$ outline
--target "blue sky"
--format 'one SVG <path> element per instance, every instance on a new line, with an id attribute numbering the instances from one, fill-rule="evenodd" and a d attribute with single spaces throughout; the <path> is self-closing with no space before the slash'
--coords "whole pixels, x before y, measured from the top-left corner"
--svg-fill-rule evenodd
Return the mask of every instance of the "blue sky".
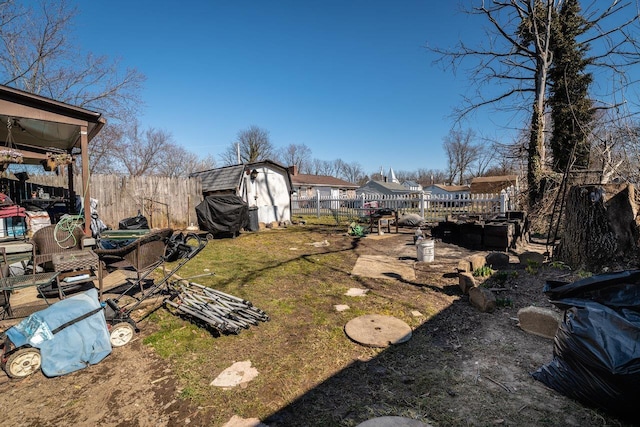
<path id="1" fill-rule="evenodd" d="M 273 145 L 305 144 L 311 149 L 313 158 L 359 163 L 366 174 L 389 170 L 446 169 L 442 140 L 452 127 L 451 110 L 469 86 L 463 73 L 458 78 L 432 64 L 434 57 L 424 48 L 427 44 L 450 48 L 464 33 L 465 41 L 474 34 L 470 17 L 459 12 L 456 0 L 414 0 L 392 1 L 364 0 L 281 0 L 186 1 L 178 2 L 150 1 L 92 0 L 78 3 L 79 13 L 76 28 L 81 47 L 94 53 L 120 59 L 123 65 L 136 68 L 147 77 L 142 94 L 145 105 L 141 125 L 169 131 L 177 143 L 202 156 L 212 154 L 219 163 L 218 155 L 235 140 L 238 132 L 254 125 L 268 131 Z M 500 124 L 488 116 L 476 115 L 476 121 L 464 125 L 484 135 L 501 137 Z"/>

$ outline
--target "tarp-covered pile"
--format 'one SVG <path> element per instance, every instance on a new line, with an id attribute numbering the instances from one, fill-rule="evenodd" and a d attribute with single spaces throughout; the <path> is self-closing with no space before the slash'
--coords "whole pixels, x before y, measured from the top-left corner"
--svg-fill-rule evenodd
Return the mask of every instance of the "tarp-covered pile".
<path id="1" fill-rule="evenodd" d="M 233 195 L 215 195 L 211 196 L 207 196 L 196 208 L 199 229 L 213 233 L 221 232 L 235 234 L 249 225 L 249 211 L 248 206 L 240 197 Z"/>
<path id="2" fill-rule="evenodd" d="M 5 332 L 16 348 L 28 345 L 40 349 L 42 362 L 41 367 L 43 373 L 50 377 L 58 376 L 78 370 L 99 362 L 111 353 L 112 349 L 104 313 L 99 301 L 96 288 L 86 292 L 74 295 L 58 302 L 43 310 L 33 314 Z"/>
<path id="3" fill-rule="evenodd" d="M 533 377 L 566 396 L 576 399 L 589 406 L 602 409 L 620 417 L 637 420 L 638 386 L 640 382 L 640 270 L 598 275 L 571 283 L 547 282 L 544 291 L 554 305 L 565 310 L 564 318 L 555 336 L 553 360 L 533 373 Z"/>

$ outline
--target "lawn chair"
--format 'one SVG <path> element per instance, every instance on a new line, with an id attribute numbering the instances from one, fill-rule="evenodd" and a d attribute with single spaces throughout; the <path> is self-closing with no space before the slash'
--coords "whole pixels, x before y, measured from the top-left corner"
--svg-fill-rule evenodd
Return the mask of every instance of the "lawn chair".
<path id="1" fill-rule="evenodd" d="M 117 270 L 126 270 L 135 272 L 136 279 L 139 283 L 141 292 L 144 292 L 144 284 L 142 278 L 146 276 L 149 271 L 158 267 L 164 262 L 164 258 L 166 247 L 166 243 L 173 234 L 173 230 L 169 228 L 152 231 L 146 234 L 132 242 L 122 247 L 111 249 L 96 248 L 94 251 L 104 265 L 106 270 L 110 272 Z"/>
<path id="2" fill-rule="evenodd" d="M 52 259 L 54 254 L 75 250 L 84 250 L 84 245 L 83 240 L 86 236 L 82 228 L 76 225 L 71 231 L 53 225 L 48 225 L 36 231 L 31 238 L 31 242 L 33 246 L 33 274 L 35 274 L 38 266 L 42 266 L 45 271 L 53 271 Z"/>
<path id="3" fill-rule="evenodd" d="M 93 286 L 93 280 L 98 279 L 102 284 L 102 276 L 101 267 L 98 262 L 98 258 L 90 248 L 85 248 L 84 243 L 85 234 L 83 229 L 78 225 L 68 228 L 53 225 L 49 225 L 38 230 L 33 234 L 31 241 L 33 248 L 33 276 L 37 275 L 39 266 L 46 272 L 57 272 L 56 283 L 51 283 L 45 286 L 39 286 L 39 293 L 45 297 L 58 297 L 62 299 L 68 294 L 84 290 Z M 79 269 L 90 274 L 87 280 L 69 282 L 59 280 L 67 276 L 80 275 Z"/>

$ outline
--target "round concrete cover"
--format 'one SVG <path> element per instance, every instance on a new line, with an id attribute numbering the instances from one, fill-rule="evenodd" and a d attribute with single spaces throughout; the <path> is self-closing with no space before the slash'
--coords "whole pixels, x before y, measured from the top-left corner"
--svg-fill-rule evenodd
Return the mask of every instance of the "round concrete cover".
<path id="1" fill-rule="evenodd" d="M 375 347 L 386 347 L 392 344 L 398 344 L 406 342 L 411 338 L 412 332 L 411 328 L 403 321 L 394 317 L 374 314 L 369 315 L 364 315 L 351 320 L 345 326 L 345 332 L 349 338 L 356 342 L 366 346 Z"/>
<path id="2" fill-rule="evenodd" d="M 430 425 L 413 419 L 403 417 L 393 416 L 386 416 L 372 419 L 359 424 L 355 427 L 430 427 Z"/>

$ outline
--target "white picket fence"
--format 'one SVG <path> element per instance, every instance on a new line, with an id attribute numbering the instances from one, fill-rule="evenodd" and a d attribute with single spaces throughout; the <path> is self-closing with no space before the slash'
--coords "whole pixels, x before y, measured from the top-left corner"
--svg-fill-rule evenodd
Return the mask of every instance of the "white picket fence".
<path id="1" fill-rule="evenodd" d="M 518 210 L 517 201 L 517 189 L 513 186 L 496 194 L 434 194 L 427 192 L 422 192 L 399 195 L 363 194 L 358 197 L 334 197 L 318 193 L 314 196 L 292 196 L 292 215 L 314 215 L 318 217 L 330 215 L 337 219 L 353 219 L 366 217 L 375 209 L 390 209 L 398 211 L 399 215 L 406 213 L 416 213 L 430 222 L 443 221 L 449 216 L 476 215 L 483 217 L 489 217 L 510 211 Z"/>

